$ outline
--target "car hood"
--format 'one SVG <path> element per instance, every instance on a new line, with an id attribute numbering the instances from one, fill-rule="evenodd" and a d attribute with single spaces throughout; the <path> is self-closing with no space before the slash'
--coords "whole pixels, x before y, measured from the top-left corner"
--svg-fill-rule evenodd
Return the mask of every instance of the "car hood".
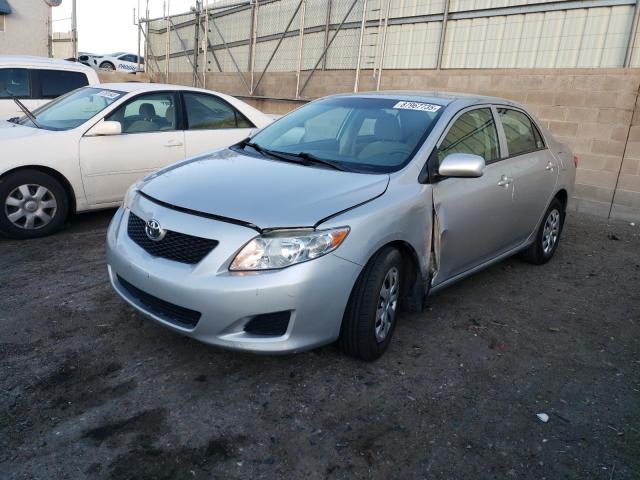
<path id="1" fill-rule="evenodd" d="M 12 140 L 30 137 L 34 137 L 53 134 L 55 131 L 36 128 L 28 127 L 5 121 L 0 121 L 0 141 L 5 140 Z"/>
<path id="2" fill-rule="evenodd" d="M 252 224 L 261 229 L 314 226 L 328 217 L 378 197 L 384 193 L 389 181 L 389 176 L 346 172 L 306 166 L 244 155 L 229 149 L 225 149 L 179 163 L 158 172 L 148 178 L 140 188 L 144 194 L 172 206 Z"/>

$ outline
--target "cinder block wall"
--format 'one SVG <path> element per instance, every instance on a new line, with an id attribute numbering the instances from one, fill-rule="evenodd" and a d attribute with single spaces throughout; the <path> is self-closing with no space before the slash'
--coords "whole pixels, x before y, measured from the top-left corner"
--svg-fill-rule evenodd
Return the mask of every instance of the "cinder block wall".
<path id="1" fill-rule="evenodd" d="M 381 90 L 434 90 L 473 93 L 507 98 L 524 104 L 549 128 L 558 139 L 568 144 L 580 158 L 574 195 L 569 208 L 602 216 L 631 220 L 640 220 L 640 103 L 638 99 L 640 84 L 640 69 L 510 69 L 484 70 L 392 70 L 382 72 Z M 267 113 L 286 113 L 303 102 L 267 99 L 247 99 L 247 90 L 237 73 L 208 73 L 207 88 L 239 96 Z M 304 97 L 309 99 L 353 90 L 354 71 L 316 71 L 303 92 Z M 295 97 L 296 79 L 295 72 L 266 73 L 254 96 L 288 99 Z M 360 91 L 375 90 L 375 80 L 371 71 L 364 70 L 360 77 Z M 192 74 L 171 74 L 170 82 L 191 85 Z M 307 72 L 302 73 L 301 85 L 306 80 Z"/>

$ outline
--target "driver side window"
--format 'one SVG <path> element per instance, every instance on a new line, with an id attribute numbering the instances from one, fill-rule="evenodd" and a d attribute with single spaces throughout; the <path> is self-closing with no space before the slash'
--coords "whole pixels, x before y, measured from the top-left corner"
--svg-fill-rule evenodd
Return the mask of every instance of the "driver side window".
<path id="1" fill-rule="evenodd" d="M 438 149 L 438 162 L 440 162 L 448 155 L 454 153 L 461 153 L 474 154 L 483 157 L 487 165 L 499 159 L 499 147 L 497 131 L 493 116 L 490 108 L 481 108 L 466 112 L 457 119 L 448 132 Z"/>
<path id="2" fill-rule="evenodd" d="M 144 133 L 176 130 L 177 126 L 175 96 L 170 93 L 152 93 L 141 95 L 117 109 L 106 117 L 105 120 L 110 121 L 118 121 L 122 126 L 122 134 L 139 133 Z"/>

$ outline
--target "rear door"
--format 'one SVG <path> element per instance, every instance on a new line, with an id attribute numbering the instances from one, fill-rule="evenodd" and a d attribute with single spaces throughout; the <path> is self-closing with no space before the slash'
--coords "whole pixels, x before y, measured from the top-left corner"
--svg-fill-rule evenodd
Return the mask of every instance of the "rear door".
<path id="1" fill-rule="evenodd" d="M 184 133 L 181 127 L 179 96 L 176 92 L 153 92 L 139 95 L 128 101 L 105 117 L 106 121 L 119 121 L 122 127 L 122 134 L 113 136 L 84 136 L 80 142 L 80 161 L 86 195 L 89 202 L 92 206 L 121 201 L 128 187 L 147 174 L 171 163 L 181 160 L 185 157 Z"/>
<path id="2" fill-rule="evenodd" d="M 516 108 L 498 106 L 497 110 L 500 121 L 498 126 L 503 129 L 509 162 L 512 166 L 511 174 L 514 179 L 514 207 L 517 213 L 513 227 L 516 231 L 518 242 L 522 243 L 534 232 L 554 193 L 558 176 L 558 165 L 556 159 L 552 156 L 535 124 L 525 112 Z"/>
<path id="3" fill-rule="evenodd" d="M 478 178 L 442 178 L 433 185 L 434 206 L 436 214 L 434 237 L 437 255 L 438 271 L 433 281 L 434 286 L 486 262 L 513 248 L 515 240 L 511 227 L 516 218 L 513 206 L 513 186 L 511 166 L 507 160 L 502 158 L 495 111 L 489 105 L 465 110 L 455 118 L 437 148 L 437 164 L 451 153 L 468 153 L 482 156 L 486 163 L 484 174 Z"/>
<path id="4" fill-rule="evenodd" d="M 187 128 L 185 132 L 186 148 L 186 153 L 188 157 L 209 151 L 229 146 L 247 137 L 255 126 L 240 112 L 228 103 L 216 96 L 204 93 L 184 91 L 183 95 Z"/>

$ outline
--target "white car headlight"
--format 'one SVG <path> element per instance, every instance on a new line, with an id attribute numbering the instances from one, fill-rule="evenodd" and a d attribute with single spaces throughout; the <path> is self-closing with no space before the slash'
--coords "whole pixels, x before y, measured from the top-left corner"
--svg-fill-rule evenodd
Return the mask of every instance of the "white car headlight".
<path id="1" fill-rule="evenodd" d="M 249 271 L 279 269 L 320 257 L 338 248 L 347 236 L 350 230 L 348 226 L 334 229 L 313 231 L 309 230 L 292 230 L 271 232 L 257 237 L 250 241 L 235 257 L 230 267 L 230 271 Z"/>

